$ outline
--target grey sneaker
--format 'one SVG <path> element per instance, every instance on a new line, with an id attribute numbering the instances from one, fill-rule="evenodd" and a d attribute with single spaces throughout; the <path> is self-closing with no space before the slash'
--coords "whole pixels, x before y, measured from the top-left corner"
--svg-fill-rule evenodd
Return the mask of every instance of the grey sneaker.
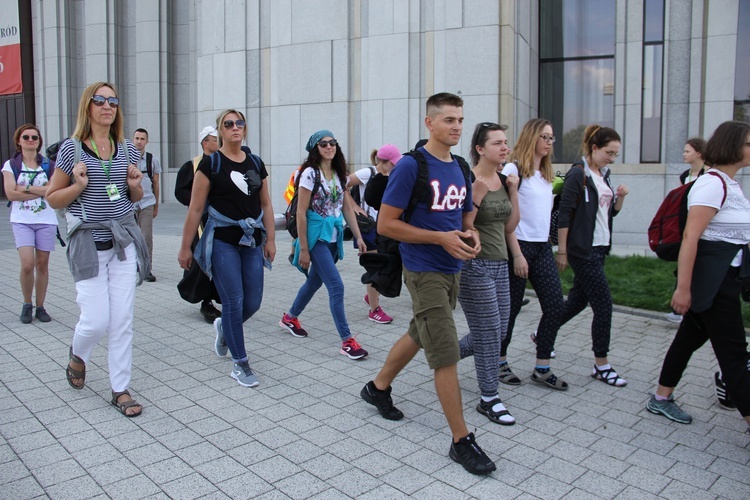
<path id="1" fill-rule="evenodd" d="M 673 421 L 684 424 L 688 424 L 692 422 L 692 417 L 688 414 L 680 409 L 678 405 L 674 401 L 673 395 L 670 395 L 668 400 L 662 401 L 657 400 L 653 394 L 646 406 L 646 408 L 649 412 L 662 415 Z"/>
<path id="2" fill-rule="evenodd" d="M 22 310 L 20 316 L 21 323 L 28 324 L 32 322 L 33 309 L 33 305 L 30 303 L 23 303 Z"/>
<path id="3" fill-rule="evenodd" d="M 224 338 L 222 326 L 222 318 L 218 316 L 213 323 L 214 329 L 216 333 L 215 346 L 215 350 L 216 354 L 220 357 L 225 357 L 228 352 L 228 348 L 226 342 Z"/>
<path id="4" fill-rule="evenodd" d="M 239 363 L 235 363 L 231 375 L 239 384 L 245 387 L 255 387 L 259 385 L 259 380 L 250 367 L 248 362 L 246 361 Z"/>

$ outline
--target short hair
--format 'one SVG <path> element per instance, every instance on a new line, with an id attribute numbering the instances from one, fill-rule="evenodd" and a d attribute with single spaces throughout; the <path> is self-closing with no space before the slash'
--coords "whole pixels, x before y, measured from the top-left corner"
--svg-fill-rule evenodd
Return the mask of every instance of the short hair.
<path id="1" fill-rule="evenodd" d="M 108 87 L 114 92 L 115 96 L 119 98 L 116 88 L 113 83 L 103 82 L 96 82 L 89 85 L 83 92 L 79 102 L 76 126 L 74 131 L 71 137 L 83 142 L 91 136 L 91 122 L 89 112 L 92 98 L 101 87 Z M 125 141 L 124 132 L 124 112 L 122 100 L 115 111 L 115 118 L 110 128 L 110 136 L 116 144 Z"/>
<path id="2" fill-rule="evenodd" d="M 594 124 L 587 127 L 584 132 L 581 146 L 581 150 L 586 157 L 591 153 L 593 146 L 597 146 L 597 148 L 602 148 L 613 141 L 621 142 L 621 139 L 618 133 L 613 129 L 609 127 L 604 127 Z"/>
<path id="3" fill-rule="evenodd" d="M 15 147 L 17 152 L 21 152 L 20 142 L 23 132 L 30 130 L 35 130 L 39 137 L 39 141 L 37 147 L 37 153 L 42 149 L 43 141 L 42 136 L 35 124 L 27 123 L 17 128 L 14 134 L 14 141 Z"/>
<path id="4" fill-rule="evenodd" d="M 234 109 L 226 109 L 218 115 L 216 123 L 216 128 L 218 132 L 219 146 L 222 147 L 223 145 L 223 137 L 222 130 L 224 129 L 223 124 L 226 116 L 233 113 L 239 116 L 241 120 L 245 121 L 246 124 L 243 130 L 243 138 L 246 138 L 248 126 L 247 125 L 247 121 L 243 113 Z"/>
<path id="5" fill-rule="evenodd" d="M 482 122 L 477 125 L 472 136 L 470 153 L 473 165 L 476 166 L 479 162 L 479 154 L 476 149 L 477 146 L 484 147 L 488 139 L 488 135 L 490 131 L 497 131 L 497 130 L 505 132 L 508 126 L 490 122 Z"/>
<path id="6" fill-rule="evenodd" d="M 552 123 L 548 120 L 541 118 L 536 118 L 528 121 L 523 127 L 511 154 L 510 161 L 516 165 L 521 178 L 528 178 L 534 176 L 534 157 L 536 150 L 536 144 L 543 130 L 547 126 L 552 127 Z M 549 182 L 552 182 L 554 175 L 551 159 L 553 155 L 554 151 L 553 145 L 551 145 L 549 154 L 542 159 L 540 166 L 540 172 L 543 178 Z"/>
<path id="7" fill-rule="evenodd" d="M 738 121 L 726 121 L 717 127 L 712 136 L 707 142 L 703 158 L 705 163 L 710 166 L 731 165 L 740 162 L 743 158 L 743 150 L 750 134 L 750 124 Z"/>
<path id="8" fill-rule="evenodd" d="M 135 134 L 136 133 L 140 133 L 138 132 L 145 134 L 147 139 L 149 138 L 149 134 L 146 129 L 142 128 L 137 128 L 134 132 L 134 136 Z"/>
<path id="9" fill-rule="evenodd" d="M 696 152 L 702 156 L 705 150 L 706 146 L 706 141 L 699 137 L 694 137 L 687 140 L 686 144 L 691 146 Z"/>
<path id="10" fill-rule="evenodd" d="M 463 102 L 462 98 L 454 94 L 444 92 L 442 93 L 438 93 L 431 96 L 427 99 L 426 106 L 426 115 L 430 115 L 441 109 L 444 105 L 459 107 L 463 107 Z"/>

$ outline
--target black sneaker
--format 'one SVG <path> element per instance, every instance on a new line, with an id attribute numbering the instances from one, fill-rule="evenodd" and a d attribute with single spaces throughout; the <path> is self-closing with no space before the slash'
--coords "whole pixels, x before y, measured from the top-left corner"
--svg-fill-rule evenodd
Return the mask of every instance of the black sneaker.
<path id="1" fill-rule="evenodd" d="M 37 306 L 36 309 L 35 316 L 39 321 L 44 322 L 50 322 L 52 319 L 48 313 L 46 312 L 45 308 L 41 306 Z"/>
<path id="2" fill-rule="evenodd" d="M 28 324 L 32 322 L 33 305 L 30 303 L 23 303 L 22 310 L 20 316 L 21 323 Z"/>
<path id="3" fill-rule="evenodd" d="M 151 273 L 150 273 L 143 279 L 147 282 L 155 282 L 156 280 L 155 276 Z"/>
<path id="4" fill-rule="evenodd" d="M 376 388 L 373 381 L 369 381 L 363 388 L 360 393 L 363 400 L 376 407 L 379 413 L 386 419 L 396 421 L 402 419 L 404 414 L 393 405 L 391 394 L 392 389 L 390 386 L 385 390 L 381 391 Z"/>
<path id="5" fill-rule="evenodd" d="M 200 312 L 203 316 L 206 322 L 212 324 L 219 317 L 221 317 L 221 312 L 215 307 L 211 301 L 203 301 L 200 308 Z"/>
<path id="6" fill-rule="evenodd" d="M 715 390 L 718 402 L 720 406 L 726 409 L 731 410 L 736 409 L 736 406 L 727 390 L 726 386 L 723 381 L 720 372 L 715 372 L 714 378 L 715 386 Z"/>
<path id="7" fill-rule="evenodd" d="M 460 439 L 458 443 L 452 442 L 449 452 L 449 457 L 456 462 L 461 464 L 468 472 L 478 475 L 486 475 L 496 470 L 496 465 L 482 450 L 476 442 L 474 434 L 470 433 L 467 437 Z"/>

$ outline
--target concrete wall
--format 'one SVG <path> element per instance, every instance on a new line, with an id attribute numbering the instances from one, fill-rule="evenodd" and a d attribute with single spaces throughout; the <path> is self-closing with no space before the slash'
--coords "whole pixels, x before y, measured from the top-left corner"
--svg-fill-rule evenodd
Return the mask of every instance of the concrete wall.
<path id="1" fill-rule="evenodd" d="M 324 127 L 333 130 L 354 170 L 368 164 L 370 150 L 390 141 L 405 151 L 425 135 L 423 120 L 425 97 L 442 90 L 459 94 L 465 99 L 465 134 L 454 152 L 468 156 L 470 137 L 476 122 L 493 121 L 508 124 L 511 144 L 525 121 L 538 115 L 539 2 L 503 0 L 196 0 L 173 2 L 166 0 L 32 0 L 38 123 L 49 143 L 71 134 L 79 97 L 85 85 L 98 80 L 114 81 L 121 94 L 128 136 L 139 126 L 150 131 L 149 150 L 160 158 L 167 169 L 162 177 L 164 202 L 172 202 L 174 178 L 180 165 L 199 152 L 196 134 L 225 108 L 238 108 L 248 116 L 248 145 L 263 157 L 269 168 L 272 199 L 277 212 L 283 210 L 282 194 L 290 173 L 305 158 L 304 144 L 311 132 Z M 708 136 L 717 125 L 732 116 L 738 0 L 666 0 L 666 12 L 662 122 L 662 163 L 640 165 L 643 34 L 643 0 L 616 0 L 615 67 L 615 123 L 623 138 L 621 164 L 614 165 L 613 182 L 628 184 L 632 193 L 616 222 L 615 242 L 645 244 L 645 229 L 663 195 L 678 183 L 684 140 L 693 135 Z"/>

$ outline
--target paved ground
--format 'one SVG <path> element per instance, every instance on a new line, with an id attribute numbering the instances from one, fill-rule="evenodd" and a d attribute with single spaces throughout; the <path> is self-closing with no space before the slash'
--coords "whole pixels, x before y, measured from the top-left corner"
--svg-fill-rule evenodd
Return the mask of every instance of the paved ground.
<path id="1" fill-rule="evenodd" d="M 519 422 L 513 427 L 495 425 L 473 410 L 479 396 L 472 360 L 463 360 L 459 368 L 467 422 L 488 454 L 497 461 L 498 471 L 486 479 L 470 475 L 447 457 L 450 436 L 435 395 L 432 378 L 421 353 L 394 384 L 394 398 L 406 416 L 401 422 L 385 421 L 357 396 L 361 388 L 379 369 L 391 344 L 404 332 L 410 315 L 410 298 L 384 299 L 384 309 L 396 318 L 391 326 L 367 322 L 359 267 L 351 252 L 339 265 L 348 290 L 346 304 L 349 320 L 371 357 L 358 363 L 340 356 L 324 290 L 317 295 L 301 319 L 311 334 L 307 339 L 294 339 L 276 324 L 302 282 L 302 275 L 285 263 L 288 236 L 279 237 L 280 256 L 273 271 L 266 274 L 266 290 L 262 310 L 245 325 L 248 350 L 262 385 L 257 389 L 241 388 L 229 376 L 230 362 L 213 354 L 213 329 L 199 316 L 198 307 L 181 301 L 175 287 L 181 275 L 176 260 L 184 208 L 167 204 L 155 222 L 155 283 L 146 283 L 137 290 L 132 391 L 146 408 L 140 419 L 125 419 L 110 405 L 105 343 L 95 350 L 84 391 L 73 391 L 63 378 L 67 352 L 78 313 L 74 289 L 63 251 L 53 253 L 47 309 L 54 319 L 52 323 L 21 325 L 17 258 L 5 215 L 0 223 L 1 289 L 0 333 L 0 497 L 7 498 L 395 498 L 411 496 L 419 498 L 750 498 L 750 438 L 738 413 L 721 410 L 715 402 L 711 377 L 717 364 L 707 347 L 696 353 L 677 393 L 678 401 L 695 419 L 692 425 L 675 424 L 644 409 L 675 327 L 655 315 L 614 314 L 611 362 L 629 382 L 627 388 L 614 389 L 588 377 L 593 363 L 588 332 L 591 317 L 588 311 L 560 331 L 554 368 L 572 387 L 562 394 L 529 383 L 534 354 L 528 336 L 540 314 L 535 299 L 520 314 L 510 362 L 525 382 L 516 389 L 501 385 L 501 396 Z M 455 313 L 461 332 L 467 330 L 460 310 Z"/>

